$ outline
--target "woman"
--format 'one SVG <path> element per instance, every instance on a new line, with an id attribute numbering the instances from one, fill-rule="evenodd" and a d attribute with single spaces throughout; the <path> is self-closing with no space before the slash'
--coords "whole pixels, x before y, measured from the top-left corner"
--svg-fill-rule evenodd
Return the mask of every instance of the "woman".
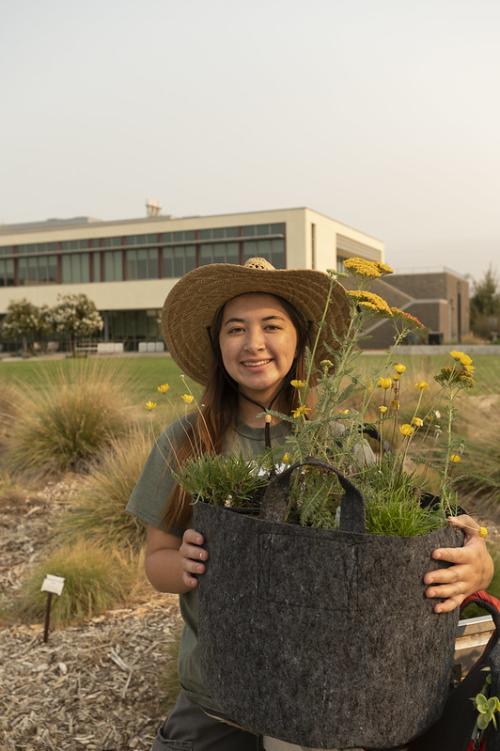
<path id="1" fill-rule="evenodd" d="M 201 534 L 189 528 L 190 500 L 175 484 L 169 468 L 199 451 L 241 452 L 250 457 L 262 453 L 266 444 L 263 411 L 271 407 L 288 414 L 295 406 L 296 393 L 289 381 L 305 378 L 304 352 L 316 336 L 316 326 L 329 299 L 326 321 L 319 334 L 315 360 L 319 362 L 327 354 L 327 345 L 336 346 L 332 332 L 343 335 L 349 317 L 349 305 L 343 288 L 321 272 L 309 270 L 276 270 L 264 259 L 250 259 L 244 267 L 219 263 L 196 269 L 183 277 L 167 297 L 162 317 L 165 340 L 182 371 L 205 386 L 202 412 L 177 421 L 166 430 L 151 454 L 127 508 L 147 523 L 146 574 L 157 591 L 178 593 L 185 626 L 180 649 L 180 678 L 182 691 L 172 713 L 159 731 L 154 748 L 249 751 L 259 748 L 259 738 L 216 718 L 221 710 L 207 691 L 200 669 L 197 636 L 198 604 L 196 588 L 208 557 Z M 427 597 L 443 598 L 435 607 L 436 612 L 447 612 L 457 607 L 467 594 L 489 585 L 494 567 L 483 540 L 469 528 L 477 526 L 466 516 L 453 520 L 467 533 L 464 548 L 435 550 L 433 556 L 456 565 L 427 573 L 425 577 Z M 275 419 L 268 429 L 274 445 L 285 439 L 289 427 Z"/>

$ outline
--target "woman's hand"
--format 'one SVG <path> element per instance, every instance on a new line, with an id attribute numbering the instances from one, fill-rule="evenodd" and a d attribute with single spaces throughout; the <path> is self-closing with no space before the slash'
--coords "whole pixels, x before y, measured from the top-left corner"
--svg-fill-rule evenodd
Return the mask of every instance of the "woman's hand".
<path id="1" fill-rule="evenodd" d="M 181 544 L 178 552 L 181 557 L 181 566 L 183 570 L 182 577 L 184 584 L 191 589 L 194 589 L 198 584 L 197 576 L 205 573 L 206 568 L 202 561 L 208 560 L 208 553 L 202 546 L 204 542 L 203 536 L 198 532 L 192 529 L 187 529 L 183 535 Z"/>
<path id="2" fill-rule="evenodd" d="M 483 538 L 479 536 L 479 526 L 468 514 L 448 518 L 449 523 L 456 527 L 464 530 L 465 534 L 464 546 L 455 548 L 439 548 L 433 551 L 432 556 L 435 560 L 447 561 L 455 565 L 425 573 L 424 582 L 428 586 L 426 590 L 426 596 L 430 598 L 443 598 L 442 602 L 437 603 L 434 607 L 434 611 L 438 613 L 449 612 L 460 606 L 464 599 L 469 595 L 478 590 L 485 589 L 492 580 L 494 569 L 494 565 Z"/>

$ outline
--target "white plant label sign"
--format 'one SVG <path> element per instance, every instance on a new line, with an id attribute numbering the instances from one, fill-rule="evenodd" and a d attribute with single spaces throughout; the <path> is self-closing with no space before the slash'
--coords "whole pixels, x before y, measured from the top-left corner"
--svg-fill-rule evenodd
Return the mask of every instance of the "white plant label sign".
<path id="1" fill-rule="evenodd" d="M 61 577 L 54 575 L 47 574 L 42 584 L 41 591 L 50 592 L 59 595 L 62 593 L 64 585 L 65 579 Z"/>

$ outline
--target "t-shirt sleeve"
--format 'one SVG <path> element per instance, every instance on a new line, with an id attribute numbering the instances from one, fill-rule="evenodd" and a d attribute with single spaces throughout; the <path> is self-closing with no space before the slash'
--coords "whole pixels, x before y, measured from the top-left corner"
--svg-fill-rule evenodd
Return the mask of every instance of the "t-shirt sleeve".
<path id="1" fill-rule="evenodd" d="M 133 490 L 126 507 L 126 511 L 136 516 L 145 523 L 177 536 L 182 537 L 184 530 L 180 528 L 167 528 L 164 521 L 168 499 L 175 485 L 175 480 L 172 474 L 171 468 L 175 468 L 175 447 L 180 444 L 188 426 L 186 418 L 175 422 L 166 429 L 155 442 L 139 479 Z"/>

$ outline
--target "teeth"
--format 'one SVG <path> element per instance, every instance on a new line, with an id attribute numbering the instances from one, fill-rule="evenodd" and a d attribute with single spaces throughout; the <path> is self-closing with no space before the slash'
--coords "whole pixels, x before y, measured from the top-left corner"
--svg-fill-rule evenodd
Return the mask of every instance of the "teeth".
<path id="1" fill-rule="evenodd" d="M 243 365 L 249 367 L 256 367 L 264 365 L 270 362 L 269 358 L 268 360 L 254 361 L 245 361 L 244 360 Z"/>

